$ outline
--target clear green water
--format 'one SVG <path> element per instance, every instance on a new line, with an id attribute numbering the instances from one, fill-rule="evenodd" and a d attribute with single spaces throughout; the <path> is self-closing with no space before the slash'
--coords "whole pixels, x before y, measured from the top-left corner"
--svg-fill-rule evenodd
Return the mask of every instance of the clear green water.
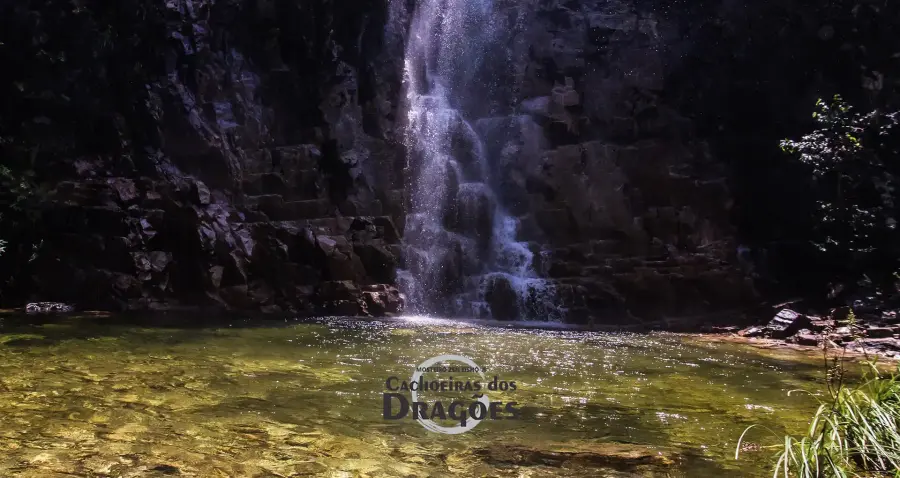
<path id="1" fill-rule="evenodd" d="M 801 432 L 815 403 L 808 395 L 786 395 L 790 389 L 820 390 L 821 360 L 794 352 L 769 350 L 667 334 L 640 335 L 496 328 L 440 321 L 367 322 L 331 319 L 269 327 L 214 326 L 185 329 L 104 324 L 102 319 L 73 318 L 28 325 L 6 317 L 0 335 L 0 476 L 54 477 L 59 476 L 106 477 L 184 476 L 209 477 L 369 476 L 404 477 L 484 476 L 501 477 L 715 477 L 767 476 L 770 452 L 749 453 L 734 461 L 734 444 L 746 425 L 759 423 L 779 432 Z M 519 420 L 485 420 L 467 434 L 447 435 L 429 432 L 409 417 L 391 422 L 382 418 L 382 395 L 387 376 L 409 379 L 415 366 L 430 357 L 448 353 L 466 355 L 504 380 L 516 381 L 516 392 L 488 392 L 493 401 L 516 401 L 522 412 Z M 769 441 L 762 433 L 749 436 L 750 441 Z"/>

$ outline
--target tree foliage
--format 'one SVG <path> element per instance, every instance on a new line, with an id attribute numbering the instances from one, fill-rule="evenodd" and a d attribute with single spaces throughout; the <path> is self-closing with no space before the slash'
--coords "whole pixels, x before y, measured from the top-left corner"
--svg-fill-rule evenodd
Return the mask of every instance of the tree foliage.
<path id="1" fill-rule="evenodd" d="M 813 182 L 813 190 L 817 205 L 814 243 L 822 253 L 859 273 L 869 272 L 870 268 L 883 266 L 894 267 L 898 257 L 897 188 L 898 112 L 889 113 L 877 110 L 861 114 L 836 95 L 830 102 L 818 100 L 813 116 L 818 128 L 797 140 L 782 140 L 781 148 L 807 166 Z"/>

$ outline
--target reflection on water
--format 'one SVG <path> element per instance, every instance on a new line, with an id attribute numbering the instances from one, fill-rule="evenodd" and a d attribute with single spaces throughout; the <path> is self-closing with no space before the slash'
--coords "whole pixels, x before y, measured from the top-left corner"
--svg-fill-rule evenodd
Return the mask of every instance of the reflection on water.
<path id="1" fill-rule="evenodd" d="M 785 395 L 790 389 L 817 389 L 819 362 L 728 343 L 712 343 L 671 335 L 604 334 L 563 330 L 528 330 L 422 318 L 385 322 L 327 319 L 269 327 L 213 326 L 183 329 L 101 323 L 96 319 L 74 318 L 30 326 L 6 320 L 0 331 L 0 476 L 52 477 L 57 476 L 194 476 L 198 477 L 381 476 L 397 477 L 488 476 L 506 477 L 763 476 L 770 455 L 765 452 L 733 461 L 733 446 L 745 426 L 759 422 L 778 432 L 802 430 L 813 403 L 807 395 Z M 430 433 L 410 418 L 390 422 L 382 419 L 382 394 L 387 376 L 407 378 L 422 360 L 441 354 L 463 354 L 519 387 L 500 399 L 517 401 L 522 409 L 521 420 L 486 421 L 468 433 L 453 436 Z"/>

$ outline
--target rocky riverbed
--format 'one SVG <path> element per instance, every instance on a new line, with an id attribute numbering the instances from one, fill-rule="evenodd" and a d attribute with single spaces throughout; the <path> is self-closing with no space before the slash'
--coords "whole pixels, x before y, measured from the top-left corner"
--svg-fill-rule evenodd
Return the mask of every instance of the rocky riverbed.
<path id="1" fill-rule="evenodd" d="M 765 338 L 803 346 L 832 346 L 846 349 L 850 352 L 900 358 L 900 318 L 897 311 L 883 306 L 865 306 L 861 305 L 857 308 L 846 306 L 831 309 L 825 314 L 801 313 L 786 307 L 780 310 L 766 323 L 745 328 L 737 332 L 738 336 L 748 338 Z"/>

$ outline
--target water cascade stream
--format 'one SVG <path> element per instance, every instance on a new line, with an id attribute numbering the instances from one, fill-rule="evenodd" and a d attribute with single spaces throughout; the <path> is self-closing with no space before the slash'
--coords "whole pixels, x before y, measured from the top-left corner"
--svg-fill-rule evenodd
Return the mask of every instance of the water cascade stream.
<path id="1" fill-rule="evenodd" d="M 408 307 L 413 313 L 482 318 L 556 320 L 561 312 L 554 304 L 553 286 L 536 274 L 534 265 L 535 249 L 526 242 L 518 242 L 519 220 L 508 212 L 498 195 L 501 178 L 487 144 L 503 144 L 503 128 L 493 127 L 499 122 L 508 121 L 512 101 L 503 82 L 513 76 L 515 61 L 510 49 L 512 10 L 500 8 L 493 0 L 423 0 L 412 14 L 405 50 L 405 139 L 408 152 L 407 187 L 409 202 L 404 238 L 405 269 L 399 273 L 400 284 L 407 296 Z"/>

